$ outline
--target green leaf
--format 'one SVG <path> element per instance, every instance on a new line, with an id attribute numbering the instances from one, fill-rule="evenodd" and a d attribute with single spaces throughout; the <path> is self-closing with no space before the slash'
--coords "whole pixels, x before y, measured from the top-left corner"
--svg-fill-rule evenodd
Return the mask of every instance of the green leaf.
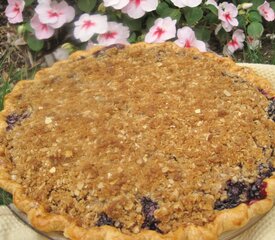
<path id="1" fill-rule="evenodd" d="M 248 18 L 250 22 L 254 22 L 254 21 L 258 22 L 262 22 L 262 18 L 258 11 L 250 11 L 248 14 Z"/>
<path id="2" fill-rule="evenodd" d="M 188 7 L 185 7 L 183 11 L 184 11 L 184 14 L 188 25 L 196 25 L 203 16 L 203 12 L 201 8 L 199 7 L 192 8 Z"/>
<path id="3" fill-rule="evenodd" d="M 208 13 L 204 16 L 204 20 L 209 24 L 211 25 L 216 24 L 217 24 L 221 21 L 217 18 L 218 17 L 211 12 L 210 12 Z"/>
<path id="4" fill-rule="evenodd" d="M 271 2 L 270 3 L 271 8 L 275 11 L 275 1 L 273 1 Z"/>
<path id="5" fill-rule="evenodd" d="M 24 26 L 24 30 L 28 32 L 33 32 L 33 30 L 30 24 L 31 23 L 26 23 L 22 26 Z"/>
<path id="6" fill-rule="evenodd" d="M 263 4 L 265 0 L 254 0 L 250 2 L 252 2 L 253 3 L 253 7 L 252 5 L 251 10 L 257 10 L 258 6 L 262 5 Z"/>
<path id="7" fill-rule="evenodd" d="M 160 16 L 161 17 L 171 17 L 171 18 L 176 20 L 179 21 L 181 17 L 181 14 L 180 9 L 170 8 L 168 4 L 165 2 L 161 2 L 158 6 L 156 10 L 156 11 Z"/>
<path id="8" fill-rule="evenodd" d="M 197 39 L 207 42 L 210 40 L 211 33 L 212 32 L 204 27 L 199 27 L 194 29 L 195 30 L 195 34 L 197 38 Z"/>
<path id="9" fill-rule="evenodd" d="M 156 20 L 155 17 L 151 16 L 149 16 L 146 20 L 146 28 L 149 29 L 154 25 L 154 21 Z"/>
<path id="10" fill-rule="evenodd" d="M 253 22 L 249 24 L 247 28 L 247 31 L 248 35 L 249 35 L 257 39 L 261 37 L 264 31 L 263 25 L 261 23 L 257 22 Z"/>
<path id="11" fill-rule="evenodd" d="M 10 193 L 3 191 L 5 190 L 0 189 L 0 205 L 7 205 L 11 203 L 12 201 L 12 195 Z"/>
<path id="12" fill-rule="evenodd" d="M 133 32 L 128 39 L 129 42 L 131 43 L 135 43 L 137 38 L 137 37 L 135 32 Z"/>
<path id="13" fill-rule="evenodd" d="M 214 6 L 211 4 L 207 4 L 209 5 L 205 5 L 205 8 L 209 10 L 215 15 L 217 16 L 218 14 L 218 9 Z"/>
<path id="14" fill-rule="evenodd" d="M 241 28 L 246 28 L 247 21 L 245 16 L 243 15 L 238 15 L 237 18 L 239 23 L 238 27 Z"/>
<path id="15" fill-rule="evenodd" d="M 169 5 L 165 2 L 163 1 L 159 3 L 157 7 L 156 11 L 160 16 L 165 10 L 165 9 L 169 8 Z"/>
<path id="16" fill-rule="evenodd" d="M 133 19 L 129 17 L 126 15 L 124 15 L 123 18 L 123 22 L 125 26 L 128 26 L 131 32 L 134 31 L 141 31 L 142 29 L 142 18 L 138 19 Z"/>
<path id="17" fill-rule="evenodd" d="M 27 7 L 31 5 L 34 1 L 35 0 L 25 0 L 25 7 Z"/>
<path id="18" fill-rule="evenodd" d="M 93 10 L 97 3 L 97 0 L 78 0 L 77 3 L 78 8 L 82 11 L 85 12 L 89 13 Z"/>
<path id="19" fill-rule="evenodd" d="M 30 49 L 34 51 L 39 51 L 43 48 L 44 44 L 44 41 L 36 39 L 34 36 L 30 35 L 28 35 L 27 38 L 27 43 Z"/>
<path id="20" fill-rule="evenodd" d="M 218 32 L 217 36 L 216 36 L 220 43 L 222 45 L 226 44 L 228 40 L 229 35 L 223 28 Z"/>

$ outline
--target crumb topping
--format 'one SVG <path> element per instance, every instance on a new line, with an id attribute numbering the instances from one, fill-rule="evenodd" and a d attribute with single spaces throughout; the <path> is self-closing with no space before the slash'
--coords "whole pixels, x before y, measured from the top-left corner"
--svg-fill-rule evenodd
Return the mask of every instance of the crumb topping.
<path id="1" fill-rule="evenodd" d="M 228 182 L 244 184 L 255 182 L 258 176 L 258 165 L 263 164 L 268 165 L 273 159 L 274 135 L 275 125 L 267 116 L 268 100 L 253 84 L 230 72 L 225 61 L 209 58 L 207 54 L 194 53 L 168 44 L 156 46 L 149 49 L 129 47 L 122 49 L 110 48 L 98 54 L 66 62 L 63 68 L 55 67 L 43 71 L 39 81 L 35 81 L 23 89 L 21 95 L 16 97 L 16 110 L 6 114 L 10 115 L 6 137 L 0 141 L 6 145 L 6 158 L 12 168 L 11 174 L 15 180 L 23 185 L 27 196 L 42 204 L 50 212 L 61 214 L 71 217 L 80 225 L 86 228 L 94 226 L 110 225 L 119 228 L 126 233 L 139 233 L 143 227 L 165 233 L 190 224 L 202 225 L 214 219 L 217 212 L 214 207 L 216 201 L 225 199 Z"/>

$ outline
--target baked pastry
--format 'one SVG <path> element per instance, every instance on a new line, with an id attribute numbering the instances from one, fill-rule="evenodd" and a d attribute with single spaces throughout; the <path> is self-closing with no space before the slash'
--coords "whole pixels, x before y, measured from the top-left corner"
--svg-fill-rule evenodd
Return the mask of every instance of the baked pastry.
<path id="1" fill-rule="evenodd" d="M 182 49 L 172 43 L 152 44 L 139 43 L 130 46 L 116 45 L 109 47 L 100 47 L 76 53 L 69 58 L 37 73 L 34 81 L 20 81 L 6 99 L 4 110 L 1 114 L 1 131 L 0 186 L 13 194 L 15 205 L 27 214 L 32 224 L 41 231 L 63 231 L 65 236 L 72 239 L 123 240 L 129 239 L 146 240 L 168 239 L 173 240 L 201 239 L 206 240 L 217 239 L 221 233 L 243 226 L 253 217 L 267 212 L 272 206 L 275 193 L 274 162 L 275 126 L 275 109 L 274 92 L 268 82 L 255 74 L 249 69 L 239 67 L 231 60 L 208 53 L 201 53 L 194 49 Z"/>

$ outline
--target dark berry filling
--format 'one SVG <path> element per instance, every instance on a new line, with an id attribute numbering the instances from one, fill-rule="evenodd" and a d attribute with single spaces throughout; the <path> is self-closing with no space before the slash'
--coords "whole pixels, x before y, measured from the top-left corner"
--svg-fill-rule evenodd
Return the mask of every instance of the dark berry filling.
<path id="1" fill-rule="evenodd" d="M 112 218 L 108 217 L 108 215 L 106 213 L 102 212 L 99 216 L 99 218 L 96 224 L 96 226 L 102 226 L 104 225 L 115 226 L 115 222 Z"/>
<path id="2" fill-rule="evenodd" d="M 6 129 L 8 131 L 13 129 L 15 125 L 16 124 L 20 123 L 23 120 L 29 117 L 31 113 L 28 111 L 24 111 L 24 112 L 20 114 L 14 113 L 11 114 L 7 116 L 6 121 L 6 122 L 8 125 Z"/>
<path id="3" fill-rule="evenodd" d="M 104 54 L 106 51 L 107 50 L 112 48 L 123 49 L 125 48 L 125 45 L 121 44 L 114 44 L 107 46 L 98 51 L 97 51 L 94 53 L 93 54 L 94 57 L 97 57 Z"/>
<path id="4" fill-rule="evenodd" d="M 273 120 L 274 122 L 275 120 L 275 99 L 272 99 L 270 102 L 269 106 L 268 107 L 267 113 L 269 118 Z"/>
<path id="5" fill-rule="evenodd" d="M 214 209 L 219 210 L 221 210 L 235 207 L 241 203 L 246 203 L 250 205 L 259 200 L 266 198 L 267 194 L 266 191 L 267 183 L 263 180 L 271 176 L 275 169 L 271 164 L 268 165 L 260 164 L 258 168 L 259 173 L 259 177 L 258 178 L 254 183 L 250 184 L 246 184 L 242 182 L 238 182 L 234 183 L 232 181 L 228 181 L 227 185 L 225 189 L 227 193 L 227 198 L 224 200 L 217 200 L 214 205 Z"/>
<path id="6" fill-rule="evenodd" d="M 218 200 L 216 201 L 214 207 L 214 209 L 219 210 L 221 210 L 235 207 L 241 203 L 241 195 L 245 194 L 246 191 L 247 193 L 247 186 L 243 183 L 239 182 L 233 183 L 232 181 L 228 181 L 227 185 L 225 189 L 227 192 L 227 199 L 223 200 L 224 201 Z"/>
<path id="7" fill-rule="evenodd" d="M 147 197 L 143 197 L 141 200 L 142 210 L 143 216 L 144 214 L 145 219 L 142 225 L 142 229 L 143 228 L 156 231 L 160 233 L 164 233 L 158 228 L 157 224 L 161 222 L 154 217 L 154 214 L 155 210 L 159 208 L 157 203 Z"/>

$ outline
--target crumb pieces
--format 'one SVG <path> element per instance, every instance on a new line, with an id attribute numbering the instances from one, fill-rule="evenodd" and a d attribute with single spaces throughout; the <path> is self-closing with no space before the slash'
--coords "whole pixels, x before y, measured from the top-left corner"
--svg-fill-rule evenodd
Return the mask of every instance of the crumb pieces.
<path id="1" fill-rule="evenodd" d="M 225 96 L 229 97 L 233 95 L 227 90 L 224 90 L 223 92 Z"/>
<path id="2" fill-rule="evenodd" d="M 51 117 L 45 117 L 45 124 L 47 124 L 47 125 L 52 123 L 52 121 L 53 121 Z"/>
<path id="3" fill-rule="evenodd" d="M 48 171 L 52 174 L 56 172 L 56 169 L 57 168 L 53 167 Z"/>
<path id="4" fill-rule="evenodd" d="M 196 109 L 195 112 L 196 113 L 198 114 L 201 113 L 201 109 Z"/>

